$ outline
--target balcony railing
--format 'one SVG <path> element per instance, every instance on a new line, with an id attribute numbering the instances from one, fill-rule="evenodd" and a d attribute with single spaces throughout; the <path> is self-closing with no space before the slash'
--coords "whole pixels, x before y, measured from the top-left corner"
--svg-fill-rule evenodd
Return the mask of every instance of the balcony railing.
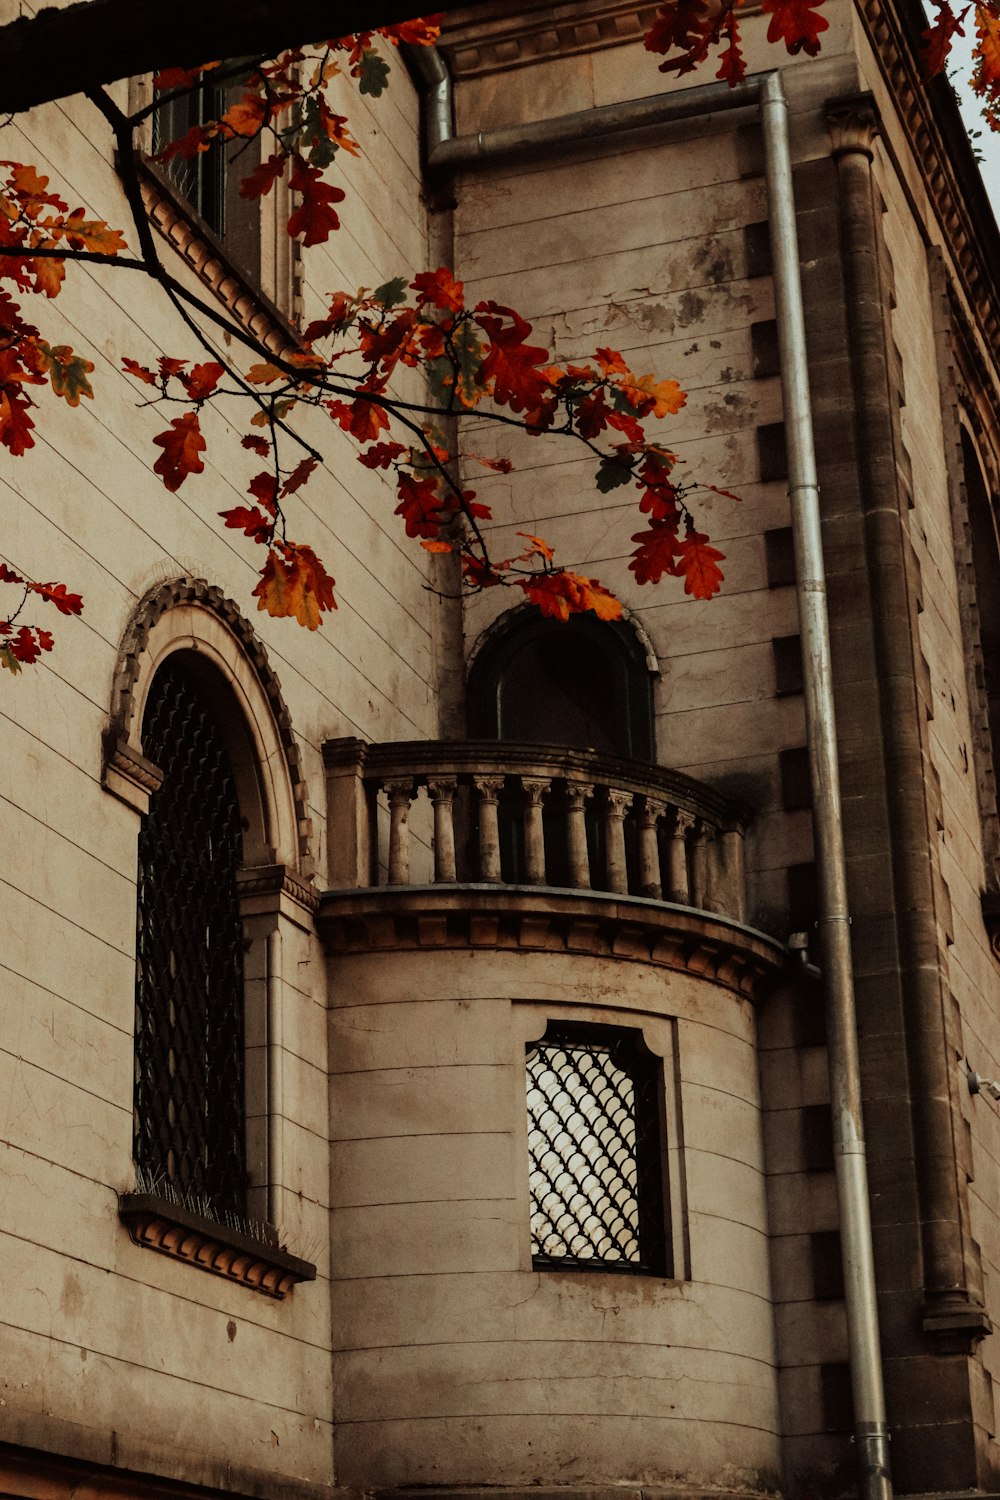
<path id="1" fill-rule="evenodd" d="M 474 884 L 603 891 L 692 907 L 745 922 L 744 808 L 692 779 L 664 768 L 588 752 L 539 745 L 473 741 L 370 744 L 345 738 L 324 745 L 330 818 L 331 883 L 339 889 Z"/>

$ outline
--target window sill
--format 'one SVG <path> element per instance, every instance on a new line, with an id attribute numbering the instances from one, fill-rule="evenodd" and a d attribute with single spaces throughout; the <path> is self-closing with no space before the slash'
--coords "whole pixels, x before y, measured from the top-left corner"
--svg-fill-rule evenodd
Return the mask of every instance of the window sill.
<path id="1" fill-rule="evenodd" d="M 119 1195 L 119 1215 L 135 1245 L 154 1250 L 277 1299 L 283 1299 L 296 1283 L 316 1279 L 316 1266 L 281 1249 L 201 1216 L 152 1194 L 128 1193 Z"/>

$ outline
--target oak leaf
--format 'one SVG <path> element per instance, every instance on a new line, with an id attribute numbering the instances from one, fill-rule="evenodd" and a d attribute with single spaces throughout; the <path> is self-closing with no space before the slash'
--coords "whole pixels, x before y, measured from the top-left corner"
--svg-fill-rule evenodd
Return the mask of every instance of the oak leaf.
<path id="1" fill-rule="evenodd" d="M 268 157 L 244 178 L 240 186 L 240 195 L 247 199 L 255 199 L 268 195 L 278 178 L 283 174 L 287 158 L 285 154 L 274 153 Z"/>
<path id="2" fill-rule="evenodd" d="M 679 545 L 678 573 L 682 573 L 685 579 L 685 592 L 696 598 L 706 600 L 712 598 L 719 589 L 725 576 L 717 566 L 719 561 L 724 560 L 724 554 L 710 545 L 708 536 L 690 529 Z"/>
<path id="3" fill-rule="evenodd" d="M 295 239 L 301 234 L 303 246 L 310 247 L 325 242 L 331 233 L 340 227 L 339 217 L 330 205 L 344 201 L 346 195 L 343 190 L 323 181 L 320 170 L 309 166 L 300 158 L 294 158 L 290 181 L 291 188 L 302 195 L 302 202 L 288 220 L 288 234 Z"/>
<path id="4" fill-rule="evenodd" d="M 60 613 L 68 616 L 79 615 L 83 608 L 82 595 L 69 593 L 65 584 L 56 582 L 49 583 L 27 583 L 28 589 L 46 601 L 54 604 Z"/>
<path id="5" fill-rule="evenodd" d="M 328 574 L 317 556 L 308 546 L 289 543 L 284 543 L 280 552 L 274 548 L 270 550 L 258 584 L 253 593 L 258 599 L 258 608 L 276 617 L 294 616 L 303 626 L 311 630 L 318 628 L 323 611 L 337 607 L 333 592 L 334 579 Z"/>
<path id="6" fill-rule="evenodd" d="M 476 374 L 477 384 L 490 388 L 498 404 L 507 405 L 516 412 L 540 410 L 552 390 L 552 381 L 540 368 L 546 361 L 549 353 L 544 349 L 523 342 L 532 331 L 532 325 L 511 309 L 491 301 L 477 304 L 475 321 L 487 336 L 489 341 L 487 353 Z"/>
<path id="7" fill-rule="evenodd" d="M 215 361 L 211 361 L 194 365 L 189 374 L 180 376 L 190 398 L 196 401 L 206 400 L 214 391 L 224 372 L 224 365 Z"/>
<path id="8" fill-rule="evenodd" d="M 165 487 L 175 493 L 189 474 L 203 473 L 204 465 L 201 455 L 207 446 L 201 434 L 197 413 L 189 412 L 171 421 L 170 428 L 153 439 L 154 444 L 163 448 L 163 452 L 152 468 L 163 480 Z"/>
<path id="9" fill-rule="evenodd" d="M 41 343 L 48 356 L 48 369 L 54 393 L 66 400 L 70 406 L 78 406 L 82 395 L 92 399 L 94 394 L 87 376 L 95 370 L 93 362 L 74 354 L 69 345 L 59 345 L 52 347 Z"/>
<path id="10" fill-rule="evenodd" d="M 446 311 L 461 312 L 464 307 L 464 283 L 455 279 L 452 271 L 444 266 L 435 271 L 417 274 L 410 286 L 419 293 L 418 299 L 420 303 L 429 302 L 435 307 Z"/>
<path id="11" fill-rule="evenodd" d="M 567 570 L 560 570 L 520 581 L 520 585 L 528 597 L 545 616 L 565 621 L 573 614 L 593 611 L 603 622 L 621 618 L 622 608 L 620 601 L 597 581 Z"/>
<path id="12" fill-rule="evenodd" d="M 267 516 L 259 509 L 241 506 L 217 513 L 225 520 L 226 528 L 242 529 L 245 535 L 260 543 L 269 542 L 273 533 L 274 525 L 273 519 Z"/>
<path id="13" fill-rule="evenodd" d="M 771 17 L 766 38 L 770 44 L 783 40 L 789 53 L 793 56 L 802 50 L 809 56 L 816 56 L 820 49 L 819 35 L 829 27 L 828 20 L 817 12 L 825 0 L 764 0 L 760 9 Z"/>

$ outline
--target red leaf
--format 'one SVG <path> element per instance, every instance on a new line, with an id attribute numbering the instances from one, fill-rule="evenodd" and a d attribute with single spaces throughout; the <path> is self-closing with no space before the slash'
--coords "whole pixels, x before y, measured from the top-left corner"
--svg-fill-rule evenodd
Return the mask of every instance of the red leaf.
<path id="1" fill-rule="evenodd" d="M 302 202 L 288 220 L 288 234 L 293 237 L 303 236 L 302 244 L 307 247 L 326 242 L 331 232 L 339 228 L 339 219 L 331 204 L 343 201 L 346 196 L 344 191 L 323 181 L 321 170 L 309 166 L 297 157 L 293 160 L 290 187 L 302 195 Z"/>
<path id="2" fill-rule="evenodd" d="M 380 432 L 388 429 L 390 425 L 388 417 L 383 408 L 362 398 L 358 398 L 350 404 L 337 400 L 328 401 L 324 403 L 333 416 L 340 424 L 344 430 L 349 432 L 361 442 L 369 442 L 377 438 Z"/>
<path id="3" fill-rule="evenodd" d="M 264 438 L 251 434 L 247 434 L 241 440 L 241 445 L 245 448 L 253 451 L 263 458 L 267 458 L 270 453 L 270 445 Z"/>
<path id="4" fill-rule="evenodd" d="M 23 626 L 18 631 L 16 636 L 7 643 L 8 648 L 16 660 L 24 664 L 31 664 L 41 655 L 41 649 L 35 638 L 32 627 Z"/>
<path id="5" fill-rule="evenodd" d="M 420 294 L 418 299 L 421 304 L 429 301 L 434 307 L 454 312 L 461 312 L 464 307 L 464 283 L 454 279 L 453 273 L 449 268 L 441 267 L 437 271 L 421 273 L 416 276 L 410 286 Z"/>
<path id="6" fill-rule="evenodd" d="M 195 401 L 202 401 L 212 394 L 224 372 L 224 365 L 213 361 L 194 365 L 189 374 L 180 376 L 188 395 Z"/>
<path id="7" fill-rule="evenodd" d="M 827 29 L 829 24 L 825 17 L 816 13 L 823 0 L 762 0 L 761 11 L 772 16 L 766 37 L 769 43 L 784 40 L 789 53 L 794 55 L 803 50 L 810 56 L 816 56 L 820 49 L 819 34 Z"/>
<path id="8" fill-rule="evenodd" d="M 170 429 L 154 438 L 153 443 L 163 448 L 164 452 L 153 466 L 169 491 L 176 492 L 188 475 L 204 472 L 204 464 L 200 456 L 206 446 L 200 430 L 197 414 L 191 411 L 171 421 Z"/>
<path id="9" fill-rule="evenodd" d="M 263 160 L 243 181 L 240 187 L 240 196 L 249 199 L 264 197 L 270 192 L 276 181 L 283 174 L 287 156 L 276 153 Z"/>
<path id="10" fill-rule="evenodd" d="M 15 573 L 4 563 L 0 563 L 0 582 L 5 582 L 13 584 L 25 584 L 25 579 Z"/>
<path id="11" fill-rule="evenodd" d="M 270 542 L 273 532 L 273 520 L 264 515 L 259 509 L 240 506 L 218 513 L 225 521 L 227 528 L 242 529 L 245 535 L 260 543 Z"/>
<path id="12" fill-rule="evenodd" d="M 310 456 L 303 458 L 285 481 L 281 490 L 282 499 L 289 496 L 306 484 L 317 466 L 317 460 Z"/>
<path id="13" fill-rule="evenodd" d="M 401 500 L 394 513 L 404 517 L 407 536 L 433 538 L 439 534 L 441 523 L 441 504 L 436 480 L 429 478 L 418 480 L 408 473 L 403 472 L 397 476 L 397 489 Z"/>
<path id="14" fill-rule="evenodd" d="M 155 387 L 159 384 L 156 375 L 150 370 L 128 357 L 123 357 L 122 364 L 127 373 L 147 384 Z"/>
<path id="15" fill-rule="evenodd" d="M 647 530 L 633 535 L 632 540 L 638 544 L 629 565 L 639 584 L 659 582 L 665 574 L 676 576 L 679 571 L 677 563 L 680 547 L 677 536 L 677 520 L 653 520 Z"/>
<path id="16" fill-rule="evenodd" d="M 78 615 L 82 612 L 83 604 L 82 596 L 68 593 L 64 583 L 29 583 L 27 586 L 29 590 L 48 602 L 54 604 L 60 613 L 69 616 Z"/>
<path id="17" fill-rule="evenodd" d="M 408 451 L 405 445 L 393 441 L 385 444 L 376 444 L 358 455 L 359 462 L 371 469 L 387 469 L 399 456 Z"/>
<path id="18" fill-rule="evenodd" d="M 526 345 L 523 341 L 531 331 L 531 324 L 511 309 L 492 302 L 477 304 L 475 322 L 487 335 L 490 342 L 486 357 L 480 365 L 475 378 L 481 385 L 490 386 L 495 400 L 517 412 L 528 410 L 533 414 L 544 407 L 545 399 L 552 392 L 552 381 L 538 366 L 546 364 L 548 352 L 542 348 Z"/>
<path id="19" fill-rule="evenodd" d="M 255 476 L 248 486 L 248 493 L 269 511 L 273 516 L 276 512 L 276 506 L 278 482 L 273 474 L 263 471 Z"/>

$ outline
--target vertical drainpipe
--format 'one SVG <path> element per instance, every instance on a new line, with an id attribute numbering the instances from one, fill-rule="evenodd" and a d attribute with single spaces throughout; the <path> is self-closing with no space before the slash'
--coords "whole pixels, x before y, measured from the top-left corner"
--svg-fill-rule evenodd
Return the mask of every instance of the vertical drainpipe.
<path id="1" fill-rule="evenodd" d="M 759 102 L 764 135 L 775 291 L 804 670 L 805 707 L 813 798 L 831 1095 L 855 1427 L 862 1500 L 892 1500 L 865 1153 L 861 1113 L 861 1094 L 826 593 L 786 103 L 779 73 L 772 73 L 744 87 L 736 97 L 723 83 L 461 138 L 453 134 L 450 78 L 437 49 L 420 49 L 412 55 L 425 90 L 425 142 L 428 166 L 454 168 L 593 138 L 602 131 L 630 130 Z"/>
<path id="2" fill-rule="evenodd" d="M 774 280 L 782 378 L 799 615 L 804 664 L 804 690 L 819 890 L 819 925 L 826 1006 L 831 1103 L 856 1439 L 864 1500 L 888 1500 L 891 1490 L 861 1098 L 854 990 L 826 592 L 802 298 L 785 99 L 779 73 L 765 79 L 761 107 L 764 132 Z"/>

